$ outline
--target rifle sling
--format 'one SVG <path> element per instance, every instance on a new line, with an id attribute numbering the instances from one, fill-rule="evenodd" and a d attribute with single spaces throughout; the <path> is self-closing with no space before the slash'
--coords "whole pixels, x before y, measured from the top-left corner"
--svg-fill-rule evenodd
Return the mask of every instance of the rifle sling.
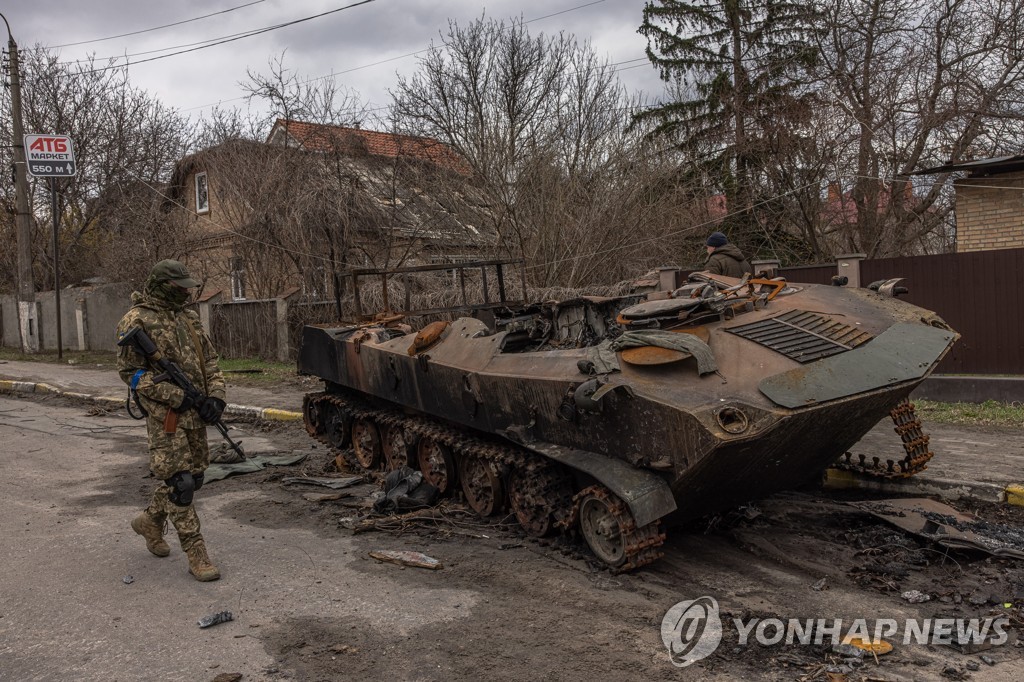
<path id="1" fill-rule="evenodd" d="M 205 358 L 202 347 L 202 344 L 192 324 L 190 319 L 186 318 L 186 326 L 194 344 L 198 356 L 200 361 L 200 367 L 203 380 L 203 394 L 207 395 L 209 391 L 205 363 Z"/>

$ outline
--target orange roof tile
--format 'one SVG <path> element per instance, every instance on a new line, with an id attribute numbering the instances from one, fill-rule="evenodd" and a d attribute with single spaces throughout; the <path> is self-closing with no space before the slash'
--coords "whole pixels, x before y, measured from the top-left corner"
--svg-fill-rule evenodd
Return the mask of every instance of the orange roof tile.
<path id="1" fill-rule="evenodd" d="M 415 158 L 466 175 L 471 175 L 471 169 L 465 159 L 449 146 L 435 139 L 392 133 L 385 133 L 357 128 L 319 124 L 283 119 L 277 119 L 268 138 L 268 143 L 277 130 L 283 128 L 287 134 L 307 150 L 327 152 L 338 151 L 353 154 L 365 154 L 390 158 Z"/>

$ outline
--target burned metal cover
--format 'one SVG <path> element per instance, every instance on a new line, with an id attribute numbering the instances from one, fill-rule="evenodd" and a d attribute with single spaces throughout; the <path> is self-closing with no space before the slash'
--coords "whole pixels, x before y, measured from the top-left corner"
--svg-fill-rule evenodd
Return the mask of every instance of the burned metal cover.
<path id="1" fill-rule="evenodd" d="M 888 387 L 904 382 L 923 379 L 945 354 L 956 337 L 956 333 L 918 324 L 900 323 L 894 325 L 868 343 L 854 350 L 763 379 L 759 384 L 760 391 L 778 405 L 789 408 L 798 408 Z"/>
<path id="2" fill-rule="evenodd" d="M 806 363 L 850 350 L 872 338 L 870 334 L 821 314 L 802 310 L 791 310 L 779 316 L 727 329 L 727 331 L 767 347 L 801 363 Z"/>

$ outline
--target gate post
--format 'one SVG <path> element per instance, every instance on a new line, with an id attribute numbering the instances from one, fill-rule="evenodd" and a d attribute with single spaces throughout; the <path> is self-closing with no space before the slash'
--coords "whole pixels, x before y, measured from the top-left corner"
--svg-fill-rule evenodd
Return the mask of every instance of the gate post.
<path id="1" fill-rule="evenodd" d="M 288 303 L 286 299 L 282 298 L 275 298 L 275 316 L 277 339 L 277 360 L 281 362 L 287 362 L 290 356 L 289 341 L 288 310 Z"/>
<path id="2" fill-rule="evenodd" d="M 866 254 L 860 253 L 854 253 L 852 254 L 841 254 L 836 256 L 837 272 L 839 276 L 845 276 L 849 279 L 847 286 L 857 288 L 861 287 L 860 266 L 860 262 L 866 258 Z"/>

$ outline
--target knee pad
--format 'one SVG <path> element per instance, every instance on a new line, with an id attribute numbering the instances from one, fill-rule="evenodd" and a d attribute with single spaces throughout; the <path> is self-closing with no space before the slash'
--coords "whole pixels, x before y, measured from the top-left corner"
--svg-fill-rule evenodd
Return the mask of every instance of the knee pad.
<path id="1" fill-rule="evenodd" d="M 204 474 L 205 473 L 201 472 L 196 474 L 191 474 L 194 482 L 194 491 L 199 491 L 203 485 L 204 481 Z"/>
<path id="2" fill-rule="evenodd" d="M 177 506 L 186 507 L 192 504 L 194 493 L 197 488 L 192 474 L 188 471 L 181 471 L 176 473 L 164 482 L 172 489 L 168 496 L 169 500 Z"/>

